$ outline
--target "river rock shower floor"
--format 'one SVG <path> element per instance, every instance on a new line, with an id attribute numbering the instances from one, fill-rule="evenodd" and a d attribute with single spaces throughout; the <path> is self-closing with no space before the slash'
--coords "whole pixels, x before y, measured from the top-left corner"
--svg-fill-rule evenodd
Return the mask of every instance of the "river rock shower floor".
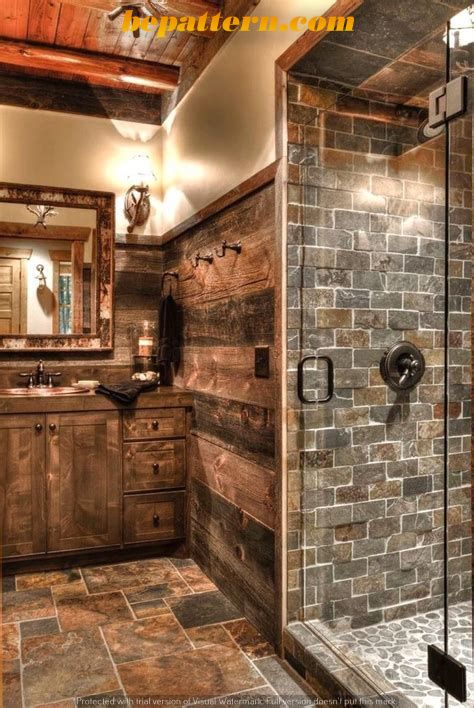
<path id="1" fill-rule="evenodd" d="M 438 610 L 407 619 L 399 620 L 342 633 L 332 636 L 332 642 L 343 651 L 350 651 L 362 657 L 420 708 L 442 708 L 444 704 L 444 694 L 429 680 L 427 672 L 427 644 L 434 644 L 443 647 L 443 612 Z M 473 705 L 474 689 L 474 670 L 472 658 L 472 608 L 470 603 L 461 603 L 450 608 L 450 654 L 468 667 L 468 705 Z M 462 705 L 450 697 L 450 706 Z"/>
<path id="2" fill-rule="evenodd" d="M 281 696 L 297 700 L 300 705 L 311 704 L 313 696 L 303 682 L 293 676 L 276 657 L 274 650 L 255 630 L 192 561 L 160 558 L 105 566 L 4 577 L 2 603 L 3 708 L 26 708 L 41 707 L 72 708 L 76 705 L 133 705 L 137 699 L 155 697 L 165 706 L 169 701 L 176 705 L 189 698 L 206 699 L 232 695 L 233 705 L 254 705 L 257 697 L 269 704 L 286 706 Z"/>

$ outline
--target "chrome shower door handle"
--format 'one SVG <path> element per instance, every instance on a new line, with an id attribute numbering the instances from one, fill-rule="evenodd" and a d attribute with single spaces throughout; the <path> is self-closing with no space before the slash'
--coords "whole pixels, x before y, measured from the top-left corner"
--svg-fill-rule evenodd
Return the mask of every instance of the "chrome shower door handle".
<path id="1" fill-rule="evenodd" d="M 298 397 L 301 402 L 305 404 L 320 404 L 329 402 L 333 398 L 334 392 L 334 366 L 331 358 L 327 356 L 319 356 L 311 355 L 303 358 L 298 364 L 297 379 L 297 385 Z M 325 398 L 311 400 L 306 398 L 304 391 L 304 378 L 305 366 L 308 361 L 324 361 L 327 365 L 327 394 Z"/>

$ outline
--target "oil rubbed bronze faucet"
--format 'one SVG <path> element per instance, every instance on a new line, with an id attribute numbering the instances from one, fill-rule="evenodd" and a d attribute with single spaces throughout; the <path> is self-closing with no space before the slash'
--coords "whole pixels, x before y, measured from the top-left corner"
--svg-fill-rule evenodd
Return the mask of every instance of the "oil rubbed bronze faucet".
<path id="1" fill-rule="evenodd" d="M 26 373 L 20 373 L 19 376 L 28 379 L 27 388 L 31 389 L 34 388 L 52 388 L 54 385 L 54 378 L 61 376 L 61 372 L 46 372 L 43 360 L 40 360 L 34 372 Z"/>

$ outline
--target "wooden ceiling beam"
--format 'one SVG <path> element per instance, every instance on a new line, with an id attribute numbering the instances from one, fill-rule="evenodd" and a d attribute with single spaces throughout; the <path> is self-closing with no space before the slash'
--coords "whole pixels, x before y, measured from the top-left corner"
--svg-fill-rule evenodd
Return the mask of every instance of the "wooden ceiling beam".
<path id="1" fill-rule="evenodd" d="M 134 92 L 87 84 L 69 80 L 51 79 L 25 74 L 15 74 L 0 71 L 0 104 L 14 106 L 36 110 L 43 110 L 82 115 L 156 125 L 161 125 L 161 103 L 163 94 Z"/>
<path id="2" fill-rule="evenodd" d="M 4 237 L 9 238 L 13 237 L 18 238 L 24 238 L 37 240 L 78 241 L 85 242 L 90 238 L 91 232 L 91 227 L 78 227 L 51 225 L 48 224 L 46 229 L 28 223 L 6 222 L 0 221 L 0 239 Z"/>
<path id="3" fill-rule="evenodd" d="M 176 87 L 179 81 L 179 68 L 171 66 L 143 61 L 105 55 L 63 49 L 46 45 L 38 45 L 15 41 L 0 39 L 0 69 L 42 76 L 73 80 L 104 87 L 150 93 L 161 93 L 172 90 Z"/>

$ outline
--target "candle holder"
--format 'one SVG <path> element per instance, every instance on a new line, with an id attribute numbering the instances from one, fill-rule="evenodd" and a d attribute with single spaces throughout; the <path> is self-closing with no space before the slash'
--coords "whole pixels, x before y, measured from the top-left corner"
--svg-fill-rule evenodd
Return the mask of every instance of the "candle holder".
<path id="1" fill-rule="evenodd" d="M 148 371 L 159 372 L 157 348 L 157 332 L 156 325 L 147 320 L 132 326 L 130 330 L 132 359 L 132 367 L 133 373 L 145 373 Z"/>

